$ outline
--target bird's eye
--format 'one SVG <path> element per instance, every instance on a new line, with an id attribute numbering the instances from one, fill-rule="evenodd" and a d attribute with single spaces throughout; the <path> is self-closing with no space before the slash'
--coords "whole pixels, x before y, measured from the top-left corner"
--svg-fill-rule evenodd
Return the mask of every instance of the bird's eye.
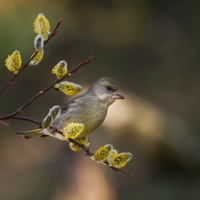
<path id="1" fill-rule="evenodd" d="M 112 91 L 114 89 L 110 86 L 108 86 L 105 88 L 109 91 Z"/>

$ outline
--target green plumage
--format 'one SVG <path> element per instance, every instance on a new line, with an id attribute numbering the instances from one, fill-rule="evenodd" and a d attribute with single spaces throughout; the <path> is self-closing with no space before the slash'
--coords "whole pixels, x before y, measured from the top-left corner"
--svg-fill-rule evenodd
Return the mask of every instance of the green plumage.
<path id="1" fill-rule="evenodd" d="M 120 92 L 117 83 L 113 79 L 109 78 L 102 78 L 97 82 L 92 85 L 86 92 L 64 104 L 61 108 L 61 110 L 52 121 L 51 126 L 58 130 L 62 131 L 65 126 L 70 123 L 84 123 L 84 129 L 79 137 L 82 138 L 90 134 L 100 126 L 104 120 L 106 116 L 108 108 L 116 99 L 124 99 L 124 96 Z M 50 135 L 53 136 L 49 131 L 49 129 L 43 126 L 45 129 L 39 129 L 17 133 L 15 134 L 22 135 L 27 139 L 36 136 Z"/>

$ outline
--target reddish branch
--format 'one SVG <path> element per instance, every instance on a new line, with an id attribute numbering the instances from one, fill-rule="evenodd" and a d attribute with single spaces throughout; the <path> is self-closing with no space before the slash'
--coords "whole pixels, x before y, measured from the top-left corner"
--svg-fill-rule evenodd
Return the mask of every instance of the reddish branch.
<path id="1" fill-rule="evenodd" d="M 29 117 L 22 116 L 16 115 L 18 116 L 11 116 L 13 117 L 10 119 L 14 119 L 26 121 L 33 123 L 36 123 L 34 124 L 38 125 L 39 128 L 41 128 L 41 121 L 33 119 Z"/>
<path id="2" fill-rule="evenodd" d="M 76 140 L 70 138 L 68 139 L 70 143 L 71 142 L 72 142 L 79 146 L 86 154 L 87 156 L 91 156 L 95 154 L 91 152 L 89 148 L 84 146 L 84 145 L 77 142 Z M 133 175 L 125 170 L 120 169 L 109 165 L 105 160 L 103 163 L 110 167 L 110 168 L 116 172 L 120 172 L 128 176 L 133 177 Z M 59 131 L 61 134 L 63 133 Z"/>
<path id="3" fill-rule="evenodd" d="M 25 103 L 15 111 L 12 113 L 4 116 L 0 116 L 0 120 L 1 120 L 18 119 L 27 121 L 32 122 L 38 124 L 35 121 L 37 120 L 30 120 L 30 118 L 26 117 L 15 117 L 19 114 L 28 106 L 32 104 L 33 102 L 34 101 L 42 95 L 49 91 L 50 90 L 54 88 L 54 85 L 58 83 L 67 78 L 77 71 L 79 69 L 85 65 L 90 63 L 93 60 L 94 56 L 90 56 L 87 60 L 78 64 L 72 71 L 67 74 L 61 79 L 57 80 L 45 89 L 37 93 Z"/>
<path id="4" fill-rule="evenodd" d="M 6 85 L 1 88 L 0 90 L 0 94 L 2 93 L 13 84 L 15 80 L 23 70 L 29 66 L 29 64 L 34 57 L 39 53 L 35 51 L 31 57 L 29 59 L 20 69 L 17 74 L 14 74 L 11 78 L 6 84 Z M 52 37 L 56 35 L 58 31 L 58 29 L 62 21 L 62 19 L 60 19 L 57 23 L 57 24 L 53 31 L 48 38 L 44 43 L 44 46 L 50 41 Z"/>
<path id="5" fill-rule="evenodd" d="M 35 123 L 40 126 L 40 122 L 37 121 L 28 117 L 20 116 L 16 116 L 19 114 L 23 111 L 23 109 L 30 105 L 34 101 L 43 94 L 47 92 L 54 87 L 55 84 L 60 82 L 66 78 L 67 78 L 70 76 L 80 68 L 85 65 L 91 62 L 93 58 L 93 56 L 90 56 L 86 61 L 82 62 L 79 64 L 70 72 L 61 79 L 59 80 L 57 80 L 48 87 L 45 89 L 41 91 L 36 94 L 30 99 L 15 111 L 7 115 L 1 116 L 0 115 L 0 121 L 3 125 L 3 121 L 1 121 L 1 120 L 5 120 L 14 119 L 23 120 Z M 21 68 L 18 73 L 19 74 L 14 74 L 10 80 L 7 83 L 0 91 L 0 95 L 2 93 L 12 85 L 17 77 L 21 74 L 21 72 L 29 66 L 29 64 L 33 58 L 37 55 L 38 52 L 34 52 L 32 56 L 30 58 Z M 49 36 L 47 40 L 44 42 L 44 46 L 51 40 L 53 36 L 54 36 L 58 33 L 58 29 L 62 21 L 62 19 L 60 19 L 57 23 L 57 24 L 53 31 Z"/>

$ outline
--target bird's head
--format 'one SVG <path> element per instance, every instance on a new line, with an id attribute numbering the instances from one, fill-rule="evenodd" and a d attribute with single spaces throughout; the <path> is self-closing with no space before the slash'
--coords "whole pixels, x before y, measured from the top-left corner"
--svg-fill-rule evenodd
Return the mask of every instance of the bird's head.
<path id="1" fill-rule="evenodd" d="M 103 102 L 105 102 L 108 106 L 112 104 L 116 99 L 124 99 L 124 97 L 122 93 L 121 93 L 117 84 L 113 79 L 106 77 L 105 77 L 101 79 L 100 80 L 93 84 L 91 88 L 99 99 Z"/>

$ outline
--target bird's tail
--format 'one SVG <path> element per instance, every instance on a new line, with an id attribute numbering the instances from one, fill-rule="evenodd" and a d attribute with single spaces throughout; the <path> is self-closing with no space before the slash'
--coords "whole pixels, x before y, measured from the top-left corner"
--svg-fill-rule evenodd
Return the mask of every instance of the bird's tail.
<path id="1" fill-rule="evenodd" d="M 43 137 L 43 134 L 41 133 L 42 129 L 37 129 L 33 130 L 29 130 L 27 131 L 14 133 L 14 134 L 23 136 L 25 139 L 29 139 L 36 136 L 40 136 Z"/>

